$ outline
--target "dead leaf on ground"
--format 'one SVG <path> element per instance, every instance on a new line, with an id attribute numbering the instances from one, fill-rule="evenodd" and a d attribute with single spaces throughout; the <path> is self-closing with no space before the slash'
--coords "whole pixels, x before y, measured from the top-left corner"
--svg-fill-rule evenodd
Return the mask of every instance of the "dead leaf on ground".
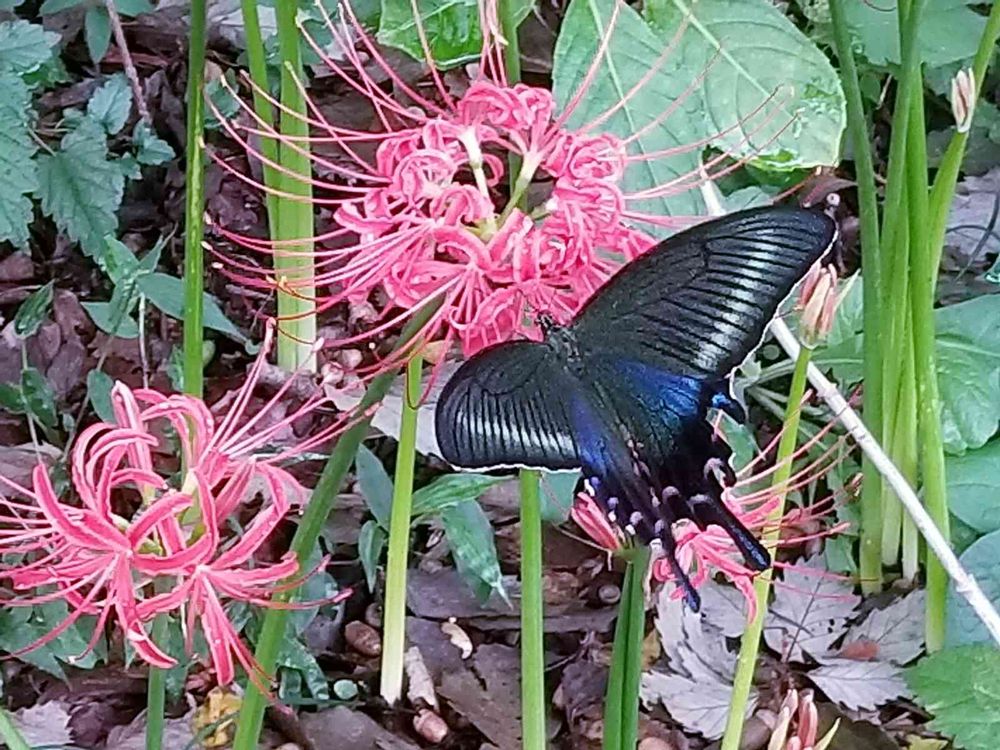
<path id="1" fill-rule="evenodd" d="M 407 678 L 407 697 L 411 705 L 417 707 L 424 705 L 429 706 L 438 712 L 439 706 L 432 677 L 423 659 L 419 648 L 412 646 L 404 653 L 404 667 Z"/>
<path id="2" fill-rule="evenodd" d="M 366 714 L 342 706 L 312 714 L 302 714 L 300 720 L 302 729 L 313 750 L 324 750 L 335 746 L 337 750 L 419 750 L 418 746 L 389 732 Z"/>
<path id="3" fill-rule="evenodd" d="M 471 668 L 443 675 L 440 695 L 450 703 L 453 709 L 464 717 L 501 750 L 517 750 L 520 746 L 521 724 L 515 717 L 520 716 L 520 657 L 517 649 L 496 644 L 488 644 L 479 647 L 470 662 Z"/>
<path id="4" fill-rule="evenodd" d="M 884 609 L 874 610 L 861 622 L 849 628 L 837 655 L 856 660 L 861 653 L 870 653 L 869 659 L 875 659 L 901 666 L 910 662 L 924 651 L 924 634 L 923 617 L 925 594 L 924 590 L 917 590 L 897 599 Z"/>
<path id="5" fill-rule="evenodd" d="M 136 717 L 129 725 L 112 729 L 108 736 L 106 748 L 116 750 L 146 750 L 146 716 L 144 712 Z M 162 747 L 172 750 L 198 746 L 195 742 L 195 736 L 192 726 L 193 710 L 179 718 L 169 718 L 165 720 Z"/>
<path id="6" fill-rule="evenodd" d="M 73 744 L 74 739 L 69 727 L 70 715 L 67 704 L 61 701 L 50 701 L 19 710 L 13 714 L 13 721 L 27 743 L 30 747 L 49 746 L 61 747 Z"/>
<path id="7" fill-rule="evenodd" d="M 908 691 L 900 669 L 894 665 L 888 663 L 872 661 L 857 661 L 849 659 L 826 659 L 821 667 L 807 673 L 808 678 L 831 700 L 851 710 L 867 709 L 871 710 L 891 700 L 907 695 Z"/>
<path id="8" fill-rule="evenodd" d="M 37 447 L 30 445 L 0 446 L 0 476 L 11 482 L 30 488 L 31 484 L 31 475 L 35 467 L 40 462 L 47 466 L 52 466 L 61 456 L 61 452 L 53 446 L 46 444 L 42 444 Z M 0 494 L 9 493 L 11 489 L 4 483 Z"/>

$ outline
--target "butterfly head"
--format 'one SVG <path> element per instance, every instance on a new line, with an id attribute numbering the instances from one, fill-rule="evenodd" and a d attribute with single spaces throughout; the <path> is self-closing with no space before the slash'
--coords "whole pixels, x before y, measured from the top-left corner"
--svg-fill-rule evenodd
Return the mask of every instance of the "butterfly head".
<path id="1" fill-rule="evenodd" d="M 552 332 L 562 327 L 550 313 L 546 312 L 539 312 L 536 317 L 536 322 L 545 337 L 548 338 Z"/>

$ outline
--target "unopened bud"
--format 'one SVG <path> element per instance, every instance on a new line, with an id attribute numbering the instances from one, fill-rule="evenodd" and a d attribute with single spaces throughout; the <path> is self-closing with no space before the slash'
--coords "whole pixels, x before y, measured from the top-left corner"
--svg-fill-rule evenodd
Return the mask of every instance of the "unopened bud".
<path id="1" fill-rule="evenodd" d="M 802 312 L 800 326 L 800 332 L 805 344 L 813 347 L 828 334 L 833 325 L 838 301 L 836 269 L 832 266 L 818 267 L 813 268 L 804 280 L 799 302 Z"/>
<path id="2" fill-rule="evenodd" d="M 957 130 L 960 134 L 968 132 L 972 123 L 977 95 L 975 78 L 971 67 L 959 71 L 951 81 L 951 104 Z"/>

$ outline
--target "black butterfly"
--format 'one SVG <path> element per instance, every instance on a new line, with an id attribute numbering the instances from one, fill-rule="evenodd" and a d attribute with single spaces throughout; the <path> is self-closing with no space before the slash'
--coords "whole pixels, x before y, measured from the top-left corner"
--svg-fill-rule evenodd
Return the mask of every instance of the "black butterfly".
<path id="1" fill-rule="evenodd" d="M 545 315 L 538 317 L 545 340 L 506 342 L 486 349 L 466 361 L 443 388 L 436 410 L 436 434 L 442 456 L 451 464 L 466 468 L 529 467 L 555 469 L 582 468 L 587 488 L 615 524 L 644 543 L 660 545 L 693 610 L 699 608 L 699 597 L 676 561 L 672 523 L 687 518 L 703 529 L 713 523 L 727 531 L 751 568 L 764 571 L 771 563 L 770 554 L 721 502 L 722 489 L 734 481 L 729 447 L 716 437 L 706 418 L 709 407 L 720 409 L 742 421 L 745 412 L 732 395 L 731 375 L 761 342 L 765 328 L 792 287 L 831 246 L 837 233 L 832 219 L 807 209 L 770 207 L 736 212 L 676 234 L 622 269 L 592 296 L 569 325 L 561 326 Z"/>

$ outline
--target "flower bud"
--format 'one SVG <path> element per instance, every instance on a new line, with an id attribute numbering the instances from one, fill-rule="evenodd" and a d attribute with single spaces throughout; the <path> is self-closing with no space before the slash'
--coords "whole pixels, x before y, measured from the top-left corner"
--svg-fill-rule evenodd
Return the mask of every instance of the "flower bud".
<path id="1" fill-rule="evenodd" d="M 952 80 L 950 97 L 953 115 L 956 123 L 956 128 L 959 133 L 965 133 L 969 131 L 973 118 L 977 93 L 974 73 L 970 67 L 959 71 Z"/>
<path id="2" fill-rule="evenodd" d="M 833 266 L 820 267 L 816 266 L 804 280 L 799 301 L 802 312 L 800 323 L 800 332 L 804 343 L 808 346 L 814 346 L 827 336 L 833 324 L 838 303 L 837 280 L 837 272 Z"/>

